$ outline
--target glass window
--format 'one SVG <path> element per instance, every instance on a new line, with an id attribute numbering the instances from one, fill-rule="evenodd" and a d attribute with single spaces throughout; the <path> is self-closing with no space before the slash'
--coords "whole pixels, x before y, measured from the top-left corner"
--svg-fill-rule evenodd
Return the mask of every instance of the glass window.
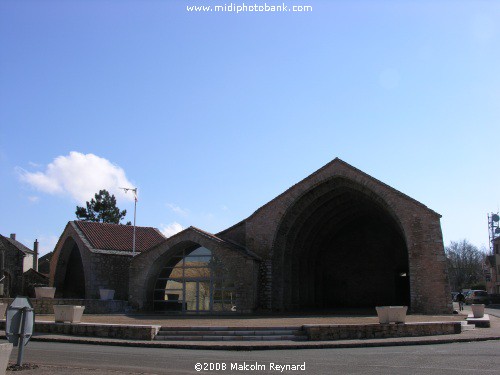
<path id="1" fill-rule="evenodd" d="M 236 311 L 235 300 L 235 285 L 227 280 L 228 273 L 221 260 L 213 256 L 212 252 L 204 247 L 197 247 L 190 250 L 185 250 L 179 255 L 172 257 L 170 262 L 160 271 L 156 282 L 153 301 L 155 311 L 178 312 L 226 312 Z"/>

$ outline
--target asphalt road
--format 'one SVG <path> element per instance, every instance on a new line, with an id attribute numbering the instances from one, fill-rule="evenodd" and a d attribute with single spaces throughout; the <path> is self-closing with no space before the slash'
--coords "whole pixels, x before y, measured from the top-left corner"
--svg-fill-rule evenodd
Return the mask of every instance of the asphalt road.
<path id="1" fill-rule="evenodd" d="M 55 343 L 29 342 L 24 361 L 40 365 L 39 369 L 20 372 L 24 375 L 69 374 L 74 375 L 87 374 L 112 375 L 123 374 L 135 375 L 172 374 L 372 374 L 419 374 L 425 375 L 468 374 L 498 374 L 500 367 L 500 341 L 400 347 L 340 349 L 281 350 L 265 351 L 219 351 L 141 348 Z M 299 367 L 294 371 L 281 371 L 280 365 L 305 365 L 305 370 Z M 194 367 L 198 363 L 208 368 L 218 366 L 219 370 L 197 372 Z M 10 362 L 15 362 L 18 351 L 13 351 Z M 251 366 L 256 364 L 262 367 L 253 371 Z"/>

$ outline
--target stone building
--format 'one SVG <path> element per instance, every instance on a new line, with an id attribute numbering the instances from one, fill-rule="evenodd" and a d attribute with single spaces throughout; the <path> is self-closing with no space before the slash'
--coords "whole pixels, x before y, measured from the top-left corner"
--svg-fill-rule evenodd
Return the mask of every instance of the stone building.
<path id="1" fill-rule="evenodd" d="M 335 159 L 254 212 L 250 217 L 215 235 L 191 227 L 134 258 L 130 268 L 130 304 L 141 309 L 174 309 L 185 311 L 218 311 L 228 309 L 244 312 L 259 311 L 283 311 L 328 309 L 346 307 L 373 307 L 379 305 L 409 305 L 411 311 L 425 313 L 450 313 L 452 309 L 440 222 L 440 215 L 413 199 L 342 161 Z M 195 260 L 189 254 L 204 254 L 206 266 L 211 269 L 208 277 L 170 277 L 173 270 Z M 200 282 L 210 286 L 211 303 L 203 304 L 199 295 L 197 304 L 175 306 L 188 286 L 200 290 Z M 172 294 L 178 288 L 179 297 L 170 302 L 167 294 Z"/>
<path id="2" fill-rule="evenodd" d="M 142 245 L 138 255 L 132 258 L 129 245 L 116 251 L 117 245 L 103 247 L 97 228 L 105 225 L 92 223 L 92 236 L 87 232 L 89 223 L 75 222 L 69 223 L 55 250 L 51 265 L 51 279 L 61 290 L 79 287 L 79 294 L 94 298 L 100 285 L 117 289 L 118 298 L 127 298 L 132 307 L 147 311 L 227 313 L 234 312 L 323 310 L 341 308 L 371 308 L 382 305 L 408 305 L 411 311 L 430 314 L 451 313 L 452 309 L 439 215 L 424 205 L 339 159 L 335 159 L 258 209 L 246 219 L 214 235 L 197 228 L 190 227 L 167 239 L 156 236 Z M 142 228 L 149 231 L 157 231 L 152 228 Z"/>
<path id="3" fill-rule="evenodd" d="M 54 252 L 50 252 L 40 257 L 38 261 L 38 272 L 48 277 L 49 277 L 50 273 L 50 263 L 53 253 Z"/>
<path id="4" fill-rule="evenodd" d="M 16 234 L 11 234 L 10 237 L 6 237 L 0 234 L 0 256 L 3 257 L 3 265 L 0 259 L 0 268 L 3 266 L 3 276 L 5 277 L 3 280 L 3 296 L 9 297 L 23 294 L 23 274 L 35 265 L 36 269 L 37 255 L 37 250 L 38 242 L 34 243 L 35 252 L 16 240 Z"/>
<path id="5" fill-rule="evenodd" d="M 39 272 L 32 268 L 23 273 L 23 290 L 22 294 L 29 297 L 34 298 L 36 297 L 35 288 L 38 287 L 45 287 L 49 285 L 49 277 Z"/>
<path id="6" fill-rule="evenodd" d="M 51 257 L 50 274 L 50 285 L 56 287 L 56 297 L 64 298 L 87 299 L 99 298 L 99 288 L 115 290 L 115 299 L 126 300 L 128 296 L 128 279 L 130 262 L 134 255 L 132 251 L 133 235 L 133 227 L 126 225 L 107 224 L 79 221 L 71 221 L 66 226 L 56 245 Z M 142 252 L 164 241 L 165 237 L 156 229 L 145 227 L 136 227 L 136 252 Z"/>

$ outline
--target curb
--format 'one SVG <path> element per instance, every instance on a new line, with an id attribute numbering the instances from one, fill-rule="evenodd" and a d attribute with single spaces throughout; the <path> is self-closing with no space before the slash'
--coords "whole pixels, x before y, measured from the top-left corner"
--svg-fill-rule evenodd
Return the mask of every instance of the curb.
<path id="1" fill-rule="evenodd" d="M 225 344 L 212 343 L 209 345 L 202 345 L 195 343 L 171 343 L 142 341 L 98 340 L 94 340 L 86 338 L 77 338 L 33 336 L 30 340 L 44 342 L 55 342 L 81 344 L 118 346 L 137 347 L 159 348 L 182 349 L 205 350 L 220 350 L 243 351 L 268 350 L 310 349 L 329 349 L 378 347 L 401 346 L 424 345 L 475 342 L 500 340 L 500 336 L 495 336 L 464 338 L 442 338 L 419 340 L 410 339 L 399 341 L 395 340 L 379 339 L 385 341 L 365 341 L 358 340 L 351 342 L 309 342 L 308 344 L 288 342 L 283 342 L 279 345 L 275 344 L 253 345 L 240 345 L 239 343 Z"/>

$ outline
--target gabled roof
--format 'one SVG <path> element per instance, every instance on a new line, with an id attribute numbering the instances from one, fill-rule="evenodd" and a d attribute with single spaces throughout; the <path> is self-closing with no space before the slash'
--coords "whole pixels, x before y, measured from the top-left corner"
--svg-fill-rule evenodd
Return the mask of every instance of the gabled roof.
<path id="1" fill-rule="evenodd" d="M 23 275 L 33 275 L 41 279 L 46 279 L 48 282 L 49 277 L 46 275 L 40 272 L 36 271 L 32 268 L 31 268 L 26 271 L 25 271 Z"/>
<path id="2" fill-rule="evenodd" d="M 50 263 L 51 258 L 53 254 L 53 252 L 52 251 L 40 257 L 39 258 L 39 264 L 42 261 L 48 261 Z"/>
<path id="3" fill-rule="evenodd" d="M 41 274 L 45 274 L 46 275 L 50 274 L 50 262 L 52 257 L 54 253 L 53 252 L 49 252 L 38 259 L 38 270 Z"/>
<path id="4" fill-rule="evenodd" d="M 34 254 L 33 250 L 30 249 L 18 241 L 11 238 L 0 235 L 0 249 L 2 246 L 5 248 L 9 247 L 14 248 L 26 255 L 32 255 Z"/>
<path id="5" fill-rule="evenodd" d="M 313 180 L 314 178 L 325 170 L 339 167 L 343 167 L 348 169 L 378 184 L 387 188 L 396 194 L 408 200 L 413 202 L 419 206 L 427 210 L 436 216 L 441 217 L 441 215 L 426 206 L 422 203 L 375 178 L 349 164 L 337 157 L 336 158 L 319 169 L 295 184 L 279 195 L 264 205 L 259 208 L 249 217 L 243 221 L 247 220 L 255 216 L 265 207 L 287 195 L 291 191 L 300 185 L 305 183 L 309 180 Z M 234 227 L 242 223 L 240 222 L 233 226 Z M 220 233 L 222 233 L 233 227 L 231 227 Z"/>
<path id="6" fill-rule="evenodd" d="M 241 253 L 248 257 L 259 260 L 261 259 L 258 255 L 249 250 L 242 246 L 234 242 L 223 239 L 211 233 L 205 231 L 193 226 L 190 226 L 182 231 L 175 234 L 166 240 L 170 242 L 175 242 L 177 241 L 188 233 L 193 232 L 209 240 L 214 242 L 225 246 L 225 247 Z"/>
<path id="7" fill-rule="evenodd" d="M 114 224 L 83 221 L 73 221 L 72 224 L 78 229 L 92 249 L 97 250 L 105 250 L 127 252 L 131 252 L 133 247 L 133 226 Z M 149 249 L 167 240 L 158 229 L 150 227 L 136 227 L 136 252 L 141 252 Z"/>

